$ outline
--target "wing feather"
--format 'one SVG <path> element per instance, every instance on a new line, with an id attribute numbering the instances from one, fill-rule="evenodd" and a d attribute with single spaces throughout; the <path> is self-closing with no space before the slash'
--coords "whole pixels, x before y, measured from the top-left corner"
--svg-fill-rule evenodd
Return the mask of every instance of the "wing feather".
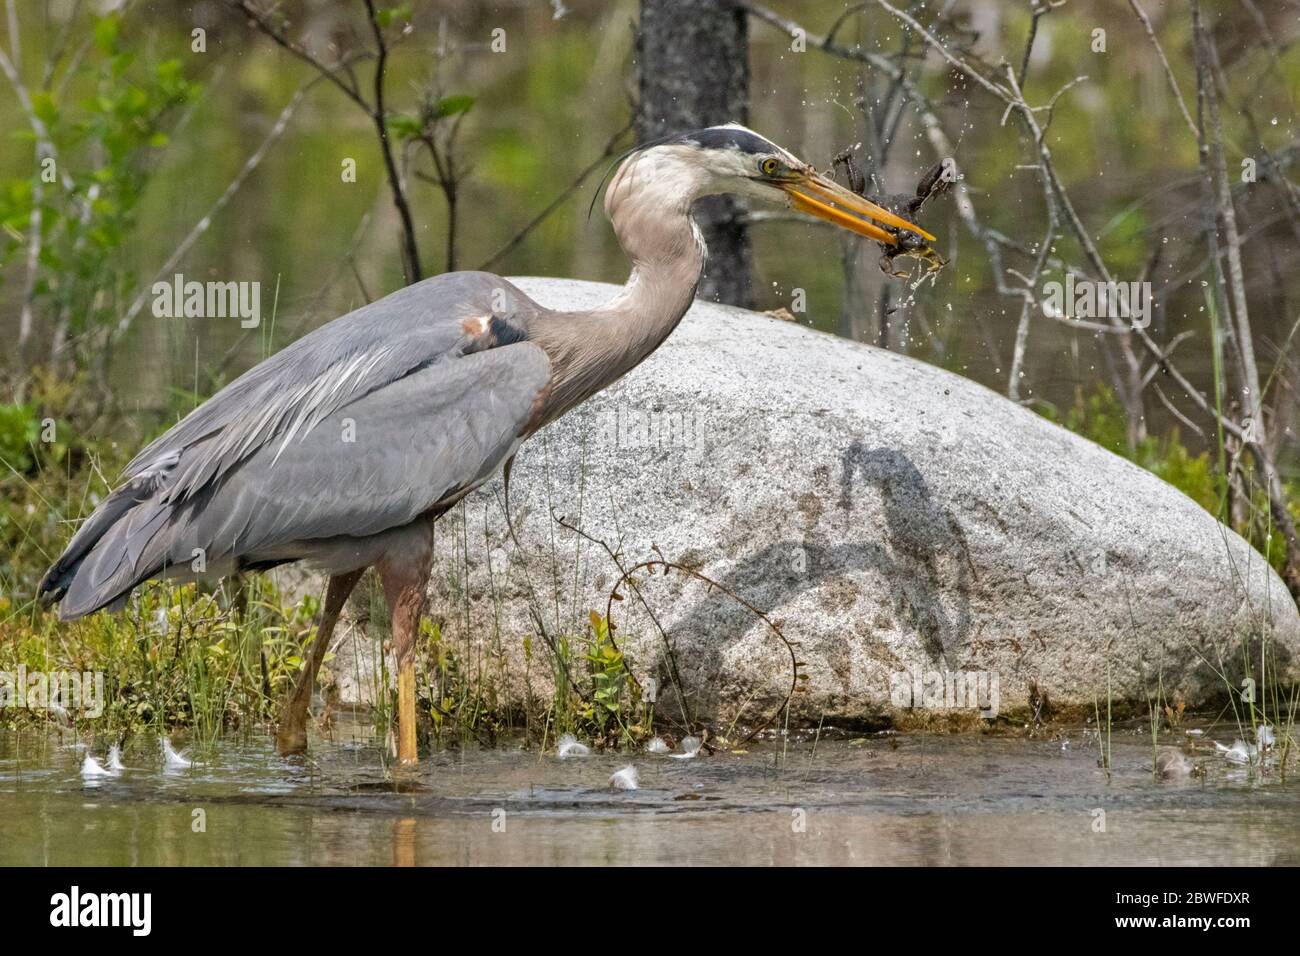
<path id="1" fill-rule="evenodd" d="M 282 453 L 302 431 L 310 432 L 322 419 L 349 402 L 444 357 L 461 354 L 473 343 L 462 324 L 468 317 L 481 315 L 499 301 L 508 309 L 535 307 L 532 302 L 498 276 L 468 272 L 444 274 L 405 288 L 316 329 L 240 376 L 145 448 L 126 466 L 125 477 L 132 478 L 158 470 L 178 453 L 202 448 L 202 454 L 184 454 L 185 461 L 170 473 L 164 500 L 175 503 L 187 500 L 259 448 L 276 439 Z"/>
<path id="2" fill-rule="evenodd" d="M 179 513 L 174 532 L 154 546 L 144 563 L 188 560 L 192 547 L 203 547 L 211 559 L 230 556 L 242 559 L 284 558 L 303 542 L 340 537 L 362 538 L 404 525 L 471 490 L 487 478 L 512 454 L 533 414 L 535 400 L 551 378 L 550 362 L 541 347 L 525 342 L 439 361 L 337 408 L 289 443 L 259 448 L 226 475 L 218 486 Z"/>

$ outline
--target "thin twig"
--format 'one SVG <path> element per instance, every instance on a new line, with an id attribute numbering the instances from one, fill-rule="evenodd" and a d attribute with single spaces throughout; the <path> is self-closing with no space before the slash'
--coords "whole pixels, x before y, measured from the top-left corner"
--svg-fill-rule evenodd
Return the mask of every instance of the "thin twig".
<path id="1" fill-rule="evenodd" d="M 649 616 L 664 645 L 669 667 L 669 675 L 677 692 L 678 701 L 684 725 L 689 729 L 693 727 L 694 720 L 687 708 L 685 687 L 681 678 L 673 646 L 653 609 L 646 600 L 634 581 L 629 581 L 630 585 Z M 552 512 L 551 518 L 555 523 L 579 536 L 583 539 L 602 548 L 623 576 L 629 573 L 625 567 L 619 550 L 610 546 L 604 539 L 597 538 Z M 613 627 L 609 628 L 611 642 L 614 642 Z M 640 687 L 639 681 L 629 672 L 631 679 Z"/>
<path id="2" fill-rule="evenodd" d="M 768 727 L 789 705 L 797 692 L 802 673 L 795 644 L 786 637 L 777 623 L 765 613 L 725 585 L 695 569 L 666 559 L 661 554 L 658 558 L 641 562 L 626 570 L 615 583 L 607 599 L 606 620 L 612 641 L 615 628 L 612 612 L 614 602 L 623 600 L 618 589 L 626 582 L 633 585 L 636 573 L 644 570 L 651 574 L 661 570 L 665 576 L 674 570 L 707 585 L 710 591 L 717 589 L 764 622 L 772 633 L 783 643 L 790 657 L 792 670 L 791 685 L 785 697 L 769 716 L 755 727 L 742 739 L 741 744 L 747 743 Z"/>
<path id="3" fill-rule="evenodd" d="M 271 23 L 267 16 L 254 8 L 248 0 L 227 0 L 228 4 L 245 14 L 255 27 L 275 43 L 309 65 L 323 78 L 340 90 L 368 116 L 378 132 L 381 153 L 394 204 L 398 212 L 402 228 L 401 242 L 404 275 L 408 285 L 423 278 L 413 220 L 392 151 L 387 127 L 384 97 L 384 86 L 389 46 L 378 20 L 378 15 L 372 0 L 363 0 L 377 48 L 377 59 L 373 83 L 375 102 L 372 106 L 362 94 L 351 72 L 352 59 L 346 57 L 334 66 L 328 65 L 288 37 L 284 31 Z"/>
<path id="4" fill-rule="evenodd" d="M 1171 66 L 1155 32 L 1149 17 L 1136 0 L 1129 0 L 1129 4 L 1141 22 L 1158 56 L 1169 84 L 1181 113 L 1193 137 L 1198 137 L 1198 129 L 1192 118 L 1175 77 Z"/>
<path id="5" fill-rule="evenodd" d="M 373 111 L 358 89 L 344 81 L 335 70 L 325 64 L 270 23 L 266 16 L 257 11 L 247 0 L 227 0 L 228 4 L 245 14 L 257 29 L 277 44 L 299 59 L 311 66 L 323 77 L 342 91 L 345 95 L 369 114 Z"/>
<path id="6" fill-rule="evenodd" d="M 402 223 L 404 269 L 407 285 L 412 284 L 423 278 L 413 219 L 393 154 L 387 124 L 384 94 L 386 69 L 389 50 L 373 0 L 364 0 L 365 6 L 378 51 L 374 77 L 374 94 L 375 104 L 371 116 L 378 133 L 382 155 L 392 194 L 393 201 Z"/>
<path id="7" fill-rule="evenodd" d="M 28 229 L 24 284 L 22 293 L 17 351 L 22 353 L 31 335 L 34 322 L 34 303 L 43 238 L 43 218 L 44 184 L 42 164 L 47 159 L 57 161 L 51 135 L 35 109 L 28 90 L 21 78 L 17 65 L 0 48 L 0 69 L 13 87 L 21 108 L 33 130 L 35 137 L 35 173 L 33 181 Z M 10 16 L 11 42 L 16 47 L 19 42 L 16 19 L 11 3 L 9 10 Z"/>

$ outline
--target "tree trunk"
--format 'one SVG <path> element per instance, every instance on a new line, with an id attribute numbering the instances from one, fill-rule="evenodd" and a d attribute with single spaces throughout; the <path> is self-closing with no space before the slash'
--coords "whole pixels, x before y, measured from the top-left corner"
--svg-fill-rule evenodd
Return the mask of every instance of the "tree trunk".
<path id="1" fill-rule="evenodd" d="M 636 50 L 639 97 L 637 116 L 637 140 L 643 144 L 663 136 L 730 122 L 748 123 L 748 95 L 747 22 L 743 12 L 729 7 L 723 0 L 642 0 Z M 708 247 L 708 258 L 698 292 L 701 298 L 747 307 L 751 306 L 751 247 L 741 205 L 733 196 L 714 196 L 699 201 L 695 213 Z"/>

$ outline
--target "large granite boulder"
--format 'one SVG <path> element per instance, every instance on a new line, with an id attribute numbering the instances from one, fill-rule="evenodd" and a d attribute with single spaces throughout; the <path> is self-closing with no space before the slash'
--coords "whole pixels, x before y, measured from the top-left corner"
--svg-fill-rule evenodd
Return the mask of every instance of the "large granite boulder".
<path id="1" fill-rule="evenodd" d="M 746 311 L 698 302 L 663 347 L 631 374 L 528 442 L 515 462 L 509 494 L 517 541 L 507 533 L 499 477 L 440 522 L 432 612 L 465 671 L 506 701 L 549 694 L 554 662 L 544 643 L 567 637 L 578 669 L 591 609 L 603 612 L 620 572 L 601 540 L 629 567 L 659 553 L 724 585 L 733 597 L 681 572 L 637 576 L 644 605 L 626 585 L 614 607 L 618 638 L 638 678 L 657 680 L 661 712 L 680 713 L 679 685 L 693 713 L 721 722 L 753 720 L 781 705 L 791 687 L 791 654 L 771 627 L 741 601 L 766 614 L 796 647 L 804 678 L 791 706 L 793 719 L 872 722 L 906 713 L 1090 713 L 1097 697 L 1145 703 L 1150 694 L 1183 695 L 1190 705 L 1226 692 L 1225 675 L 1238 682 L 1243 640 L 1295 676 L 1300 617 L 1281 580 L 1252 548 L 1170 484 L 973 382 L 910 358 Z M 363 702 L 374 689 L 375 650 L 346 639 L 331 666 L 344 701 Z M 532 278 L 515 281 L 548 307 L 589 308 L 616 291 L 598 283 Z"/>

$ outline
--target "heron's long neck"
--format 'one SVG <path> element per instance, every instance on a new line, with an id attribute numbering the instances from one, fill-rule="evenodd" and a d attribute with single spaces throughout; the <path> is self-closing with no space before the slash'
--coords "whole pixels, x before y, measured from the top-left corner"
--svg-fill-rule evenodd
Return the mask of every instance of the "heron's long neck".
<path id="1" fill-rule="evenodd" d="M 606 204 L 620 243 L 632 261 L 632 272 L 626 284 L 616 297 L 594 310 L 553 315 L 537 329 L 534 338 L 548 352 L 555 370 L 548 419 L 554 418 L 621 377 L 655 350 L 678 324 L 691 305 L 705 258 L 704 242 L 689 214 L 690 197 L 676 196 L 669 200 L 651 193 L 638 193 Z"/>

